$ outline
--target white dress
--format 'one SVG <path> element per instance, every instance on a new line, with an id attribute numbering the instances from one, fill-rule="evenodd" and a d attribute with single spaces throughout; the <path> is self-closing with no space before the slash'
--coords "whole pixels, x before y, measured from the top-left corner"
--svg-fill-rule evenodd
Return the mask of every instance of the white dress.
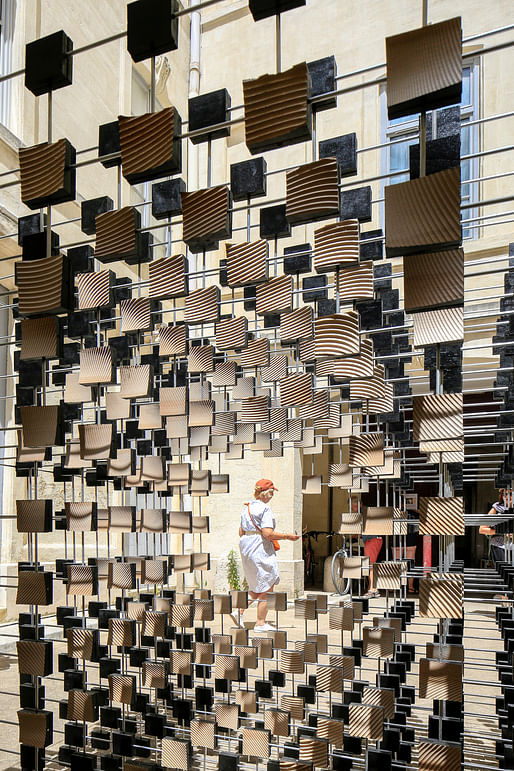
<path id="1" fill-rule="evenodd" d="M 250 592 L 261 593 L 267 591 L 280 582 L 278 564 L 273 543 L 262 537 L 260 533 L 241 536 L 239 543 L 243 569 Z M 261 501 L 253 499 L 249 504 L 250 511 L 255 523 L 253 523 L 249 515 L 248 506 L 244 505 L 241 515 L 241 528 L 247 531 L 256 530 L 255 524 L 261 529 L 266 528 L 275 528 L 275 519 L 271 508 Z"/>

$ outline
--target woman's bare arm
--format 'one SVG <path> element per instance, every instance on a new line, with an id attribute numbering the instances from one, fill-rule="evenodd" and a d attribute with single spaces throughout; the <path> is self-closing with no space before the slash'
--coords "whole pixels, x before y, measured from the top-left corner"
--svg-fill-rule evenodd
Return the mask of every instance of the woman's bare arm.
<path id="1" fill-rule="evenodd" d="M 262 535 L 265 539 L 270 541 L 275 540 L 286 540 L 295 541 L 299 539 L 301 535 L 293 534 L 289 534 L 276 532 L 273 528 L 262 528 Z"/>
<path id="2" fill-rule="evenodd" d="M 241 537 L 243 536 L 245 531 L 244 530 L 240 525 L 239 530 L 239 536 Z"/>

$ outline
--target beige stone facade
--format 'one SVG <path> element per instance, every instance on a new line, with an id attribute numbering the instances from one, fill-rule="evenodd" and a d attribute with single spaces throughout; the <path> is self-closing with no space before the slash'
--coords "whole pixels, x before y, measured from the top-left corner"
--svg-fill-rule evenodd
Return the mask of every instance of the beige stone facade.
<path id="1" fill-rule="evenodd" d="M 265 153 L 268 166 L 268 199 L 258 199 L 259 206 L 285 197 L 285 170 L 317 158 L 316 141 L 356 131 L 358 139 L 358 175 L 342 181 L 350 187 L 372 184 L 373 218 L 365 230 L 383 227 L 383 179 L 390 165 L 385 100 L 385 37 L 422 25 L 420 1 L 404 0 L 345 2 L 341 0 L 307 0 L 307 7 L 284 14 L 281 27 L 281 68 L 334 54 L 339 74 L 337 107 L 317 114 L 315 140 Z M 211 185 L 228 182 L 231 164 L 249 158 L 242 120 L 242 81 L 276 70 L 275 20 L 269 19 L 254 24 L 245 0 L 222 0 L 200 11 L 199 94 L 226 87 L 231 95 L 233 124 L 229 137 L 198 145 L 183 141 L 183 175 L 190 191 L 207 185 L 209 162 Z M 230 494 L 194 500 L 194 507 L 211 516 L 211 532 L 203 545 L 212 555 L 212 583 L 218 557 L 237 547 L 237 530 L 241 505 L 251 495 L 253 482 L 260 477 L 271 477 L 279 489 L 273 503 L 281 531 L 337 528 L 337 517 L 348 504 L 346 492 L 325 487 L 321 497 L 301 496 L 301 472 L 322 474 L 326 482 L 329 462 L 340 462 L 328 449 L 321 455 L 301 457 L 300 451 L 291 447 L 279 459 L 263 459 L 260 452 L 247 452 L 244 461 L 222 461 L 222 473 L 230 473 Z M 126 39 L 122 38 L 74 56 L 74 85 L 54 92 L 52 99 L 52 138 L 68 137 L 77 150 L 80 164 L 96 158 L 99 125 L 147 109 L 150 83 L 149 61 L 135 65 L 126 50 Z M 465 65 L 471 67 L 472 99 L 471 122 L 510 112 L 514 101 L 514 48 L 507 47 L 481 54 L 483 50 L 510 41 L 513 31 L 467 40 L 507 24 L 512 15 L 512 0 L 495 0 L 486 6 L 476 0 L 436 0 L 428 3 L 429 23 L 462 15 Z M 125 1 L 87 2 L 80 0 L 9 0 L 13 11 L 9 72 L 24 68 L 24 43 L 63 28 L 77 49 L 125 30 Z M 471 202 L 497 202 L 472 208 L 470 227 L 473 237 L 463 243 L 467 262 L 500 257 L 494 268 L 508 267 L 508 244 L 512 239 L 512 176 L 497 176 L 514 169 L 513 150 L 474 157 L 472 169 Z M 504 281 L 501 273 L 472 277 L 479 267 L 466 270 L 466 300 L 478 320 L 466 323 L 464 370 L 491 370 L 491 374 L 465 375 L 465 387 L 490 388 L 499 359 L 489 346 L 494 330 L 495 316 L 480 317 L 481 313 L 497 311 Z M 48 134 L 47 96 L 36 98 L 23 86 L 23 76 L 2 83 L 9 107 L 0 131 L 0 175 L 18 167 L 17 148 L 46 141 Z M 53 208 L 52 224 L 59 233 L 62 248 L 88 240 L 79 229 L 80 201 L 107 193 L 119 204 L 139 203 L 148 195 L 150 186 L 133 191 L 124 180 L 119 194 L 117 169 L 105 169 L 98 163 L 85 163 L 77 172 L 77 201 Z M 157 96 L 160 106 L 175 105 L 186 121 L 188 94 L 197 92 L 197 64 L 190 47 L 191 14 L 180 17 L 180 48 L 158 61 Z M 0 177 L 0 291 L 4 303 L 13 296 L 13 261 L 19 254 L 16 236 L 17 218 L 29 212 L 19 201 L 19 186 L 3 186 L 19 177 L 16 173 Z M 5 458 L 2 475 L 2 514 L 15 515 L 15 499 L 27 496 L 26 480 L 14 477 L 14 378 L 5 378 Z M 475 124 L 472 129 L 472 154 L 509 146 L 514 129 L 513 116 Z M 17 561 L 26 555 L 24 539 L 15 532 L 15 519 L 0 520 L 0 574 L 15 576 Z M 300 542 L 283 544 L 280 557 L 284 588 L 297 595 L 303 592 L 302 548 Z M 50 561 L 62 555 L 62 532 L 40 538 L 40 558 Z M 313 241 L 313 225 L 295 227 L 291 239 L 281 239 L 277 249 Z M 247 215 L 243 205 L 235 205 L 233 243 L 246 238 Z M 55 499 L 56 509 L 62 504 L 62 484 L 56 492 L 48 473 L 42 473 L 38 493 Z M 414 391 L 428 387 L 421 355 L 411 364 Z M 14 591 L 0 588 L 0 607 L 15 616 Z M 172 232 L 174 252 L 183 251 L 180 224 Z M 226 251 L 222 242 L 219 252 L 208 252 L 209 264 L 216 267 Z M 250 208 L 251 235 L 258 234 L 258 208 Z M 323 538 L 314 546 L 320 557 L 327 555 L 330 543 Z M 96 554 L 95 539 L 86 537 L 86 556 Z M 133 270 L 117 263 L 115 272 L 135 278 Z M 165 241 L 165 227 L 154 231 L 155 242 Z M 4 374 L 12 375 L 11 346 Z M 394 260 L 394 273 L 402 274 L 401 260 Z M 190 268 L 199 267 L 201 258 L 190 257 Z M 85 499 L 92 499 L 95 491 L 86 487 Z M 403 292 L 401 276 L 393 284 Z M 103 502 L 106 490 L 101 488 L 99 501 Z M 487 348 L 470 348 L 476 344 L 488 344 Z M 145 215 L 144 222 L 152 226 L 151 217 Z M 210 466 L 218 470 L 218 458 Z M 9 320 L 7 335 L 14 330 Z"/>

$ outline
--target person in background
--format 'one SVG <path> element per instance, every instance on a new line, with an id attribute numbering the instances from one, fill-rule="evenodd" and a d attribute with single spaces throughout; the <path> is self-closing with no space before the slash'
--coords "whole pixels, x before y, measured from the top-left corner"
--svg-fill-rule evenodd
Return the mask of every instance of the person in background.
<path id="1" fill-rule="evenodd" d="M 370 566 L 369 579 L 369 587 L 368 592 L 363 596 L 366 598 L 371 598 L 380 597 L 380 593 L 376 588 L 374 584 L 374 572 L 373 565 L 376 563 L 383 544 L 383 538 L 380 536 L 364 536 L 361 537 L 364 542 L 364 552 L 365 556 L 369 557 Z"/>
<path id="2" fill-rule="evenodd" d="M 396 546 L 394 549 L 395 560 L 406 559 L 415 561 L 416 556 L 417 538 L 417 527 L 412 523 L 407 523 L 407 534 L 405 537 L 405 548 Z M 419 521 L 419 513 L 415 510 L 407 510 L 407 519 Z M 414 577 L 408 577 L 408 593 L 414 593 Z"/>
<path id="3" fill-rule="evenodd" d="M 490 546 L 491 557 L 495 567 L 497 563 L 505 560 L 505 537 L 502 535 L 495 535 L 495 528 L 486 528 L 489 532 L 484 534 L 492 535 Z M 505 510 L 504 494 L 505 492 L 503 487 L 498 492 L 498 501 L 494 503 L 488 513 L 488 516 L 503 515 Z M 483 532 L 482 527 L 479 532 Z"/>
<path id="4" fill-rule="evenodd" d="M 274 586 L 280 581 L 276 551 L 280 548 L 277 542 L 281 540 L 297 541 L 301 535 L 276 532 L 276 519 L 269 505 L 275 491 L 279 492 L 270 479 L 261 479 L 255 484 L 254 499 L 243 505 L 239 530 L 242 565 L 252 601 L 258 601 L 257 612 L 257 622 L 254 628 L 255 632 L 275 631 L 274 627 L 266 622 L 267 608 L 267 593 L 273 591 Z"/>

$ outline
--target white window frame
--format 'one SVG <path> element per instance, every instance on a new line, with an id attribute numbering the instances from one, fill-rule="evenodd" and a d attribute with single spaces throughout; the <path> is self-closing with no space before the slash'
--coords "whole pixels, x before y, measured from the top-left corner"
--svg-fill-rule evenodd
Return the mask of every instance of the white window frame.
<path id="1" fill-rule="evenodd" d="M 14 30 L 14 0 L 0 0 L 0 75 L 6 75 L 10 73 L 12 69 L 12 49 Z M 0 82 L 0 122 L 9 129 L 11 116 L 11 79 Z"/>
<path id="2" fill-rule="evenodd" d="M 383 146 L 381 153 L 381 175 L 389 175 L 391 171 L 391 143 L 400 140 L 414 144 L 419 142 L 418 135 L 419 126 L 417 114 L 394 123 L 389 121 L 387 115 L 387 103 L 386 88 L 382 86 L 380 94 L 381 129 L 380 142 Z M 480 76 L 479 59 L 465 65 L 465 69 L 470 69 L 470 105 L 461 105 L 461 143 L 462 141 L 462 129 L 466 122 L 477 120 L 479 116 L 479 84 Z M 478 180 L 480 166 L 478 158 L 473 158 L 461 163 L 461 172 L 464 180 L 461 189 L 461 202 L 473 202 L 479 200 L 480 186 L 478 181 L 471 182 L 465 189 L 464 175 L 468 179 Z M 468 240 L 478 238 L 480 227 L 476 220 L 479 210 L 479 206 L 468 209 L 464 209 L 462 213 L 462 220 L 473 220 L 463 225 L 463 239 Z M 384 222 L 384 189 L 387 185 L 409 180 L 409 172 L 408 167 L 404 174 L 392 177 L 383 177 L 381 187 L 381 206 L 380 211 L 382 227 Z M 470 152 L 464 154 L 474 154 L 479 151 L 480 137 L 479 125 L 470 126 L 469 148 Z"/>

